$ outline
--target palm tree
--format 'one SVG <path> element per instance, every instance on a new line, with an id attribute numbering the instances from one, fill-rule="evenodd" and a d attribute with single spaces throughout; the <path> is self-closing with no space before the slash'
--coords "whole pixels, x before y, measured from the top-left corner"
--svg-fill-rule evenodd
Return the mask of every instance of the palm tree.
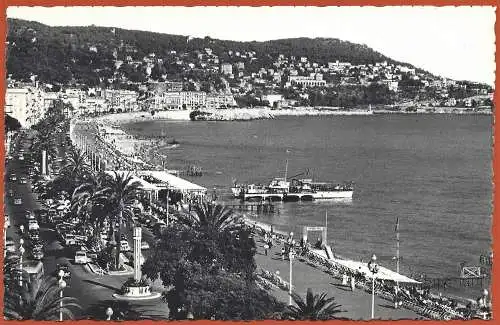
<path id="1" fill-rule="evenodd" d="M 68 158 L 67 159 L 67 164 L 62 168 L 61 173 L 68 176 L 70 181 L 76 182 L 85 178 L 90 174 L 90 167 L 86 161 L 87 157 L 85 153 L 80 150 L 75 148 L 75 149 L 71 150 Z"/>
<path id="2" fill-rule="evenodd" d="M 88 182 L 77 187 L 73 192 L 71 200 L 71 208 L 70 210 L 72 214 L 77 216 L 79 220 L 79 224 L 83 226 L 88 232 L 90 227 L 92 227 L 92 235 L 95 239 L 99 240 L 99 232 L 98 230 L 102 228 L 109 214 L 106 210 L 107 207 L 100 202 L 99 199 L 104 192 L 102 185 L 103 185 L 103 175 L 96 175 L 98 176 L 91 177 Z"/>
<path id="3" fill-rule="evenodd" d="M 178 216 L 178 223 L 193 229 L 209 231 L 213 231 L 216 233 L 226 231 L 232 232 L 242 229 L 242 224 L 239 217 L 230 209 L 222 205 L 217 205 L 210 203 L 203 203 L 201 204 L 194 205 L 192 212 L 186 212 Z"/>
<path id="4" fill-rule="evenodd" d="M 133 204 L 137 198 L 138 194 L 138 190 L 141 186 L 139 182 L 133 181 L 133 176 L 129 173 L 119 173 L 115 171 L 112 175 L 108 175 L 105 180 L 105 187 L 96 197 L 95 201 L 109 208 L 112 216 L 117 219 L 118 225 L 118 238 L 121 239 L 121 225 L 123 216 L 130 216 L 134 214 L 125 213 Z M 121 250 L 120 249 L 120 244 L 118 243 L 116 251 L 116 256 L 115 267 L 119 269 L 120 263 L 119 258 Z M 114 222 L 111 224 L 113 237 L 114 227 Z"/>
<path id="5" fill-rule="evenodd" d="M 5 291 L 4 304 L 4 318 L 12 320 L 57 320 L 61 311 L 65 319 L 74 319 L 73 311 L 81 309 L 75 297 L 60 297 L 60 291 L 57 279 L 50 277 L 45 277 L 40 280 L 32 283 L 28 283 L 26 287 L 15 290 L 11 290 Z M 59 307 L 61 302 L 63 307 Z"/>
<path id="6" fill-rule="evenodd" d="M 344 311 L 340 309 L 341 305 L 335 303 L 335 297 L 326 298 L 327 294 L 323 293 L 314 295 L 311 289 L 308 288 L 305 301 L 296 292 L 292 293 L 292 297 L 296 305 L 288 306 L 288 310 L 284 313 L 286 317 L 293 320 L 322 320 L 337 319 L 336 314 L 343 312 Z"/>

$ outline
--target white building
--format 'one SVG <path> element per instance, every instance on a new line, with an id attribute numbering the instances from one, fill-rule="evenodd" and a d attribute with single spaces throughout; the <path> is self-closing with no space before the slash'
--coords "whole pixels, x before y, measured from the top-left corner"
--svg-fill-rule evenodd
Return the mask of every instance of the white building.
<path id="1" fill-rule="evenodd" d="M 7 88 L 6 95 L 5 112 L 19 121 L 22 127 L 29 127 L 32 125 L 37 123 L 44 115 L 46 111 L 44 104 L 44 92 L 38 88 L 34 87 L 27 87 L 25 88 Z"/>
<path id="2" fill-rule="evenodd" d="M 304 87 L 317 87 L 326 86 L 326 81 L 322 79 L 322 75 L 321 77 L 317 76 L 312 77 L 300 76 L 289 76 L 289 82 L 293 85 L 300 85 Z"/>

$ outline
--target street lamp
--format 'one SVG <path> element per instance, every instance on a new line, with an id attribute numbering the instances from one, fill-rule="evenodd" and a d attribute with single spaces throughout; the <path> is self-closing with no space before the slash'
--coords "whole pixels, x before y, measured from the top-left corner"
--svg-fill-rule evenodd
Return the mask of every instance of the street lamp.
<path id="1" fill-rule="evenodd" d="M 375 294 L 375 281 L 376 273 L 378 273 L 379 267 L 376 262 L 377 258 L 375 254 L 373 254 L 371 258 L 371 260 L 368 264 L 368 269 L 369 267 L 370 272 L 372 272 L 372 298 L 371 319 L 374 319 L 374 314 Z"/>
<path id="2" fill-rule="evenodd" d="M 111 318 L 113 314 L 113 309 L 110 307 L 108 307 L 105 312 L 107 317 L 108 322 L 110 319 L 111 321 Z"/>
<path id="3" fill-rule="evenodd" d="M 292 303 L 292 261 L 295 255 L 291 249 L 290 248 L 289 257 L 289 304 L 291 307 Z"/>
<path id="4" fill-rule="evenodd" d="M 7 238 L 6 240 L 7 234 L 7 230 L 8 226 L 7 222 L 4 222 L 4 257 L 5 259 L 7 250 L 5 250 L 7 242 L 6 244 Z"/>
<path id="5" fill-rule="evenodd" d="M 20 254 L 20 276 L 19 283 L 22 290 L 23 282 L 23 255 L 25 251 L 24 246 L 23 248 L 24 241 L 21 237 L 20 242 L 20 246 L 19 250 Z"/>
<path id="6" fill-rule="evenodd" d="M 63 322 L 63 299 L 62 301 L 63 295 L 63 291 L 66 286 L 66 283 L 63 278 L 64 274 L 64 270 L 60 270 L 58 274 L 60 278 L 58 283 L 60 290 L 60 295 L 59 314 L 59 321 Z"/>

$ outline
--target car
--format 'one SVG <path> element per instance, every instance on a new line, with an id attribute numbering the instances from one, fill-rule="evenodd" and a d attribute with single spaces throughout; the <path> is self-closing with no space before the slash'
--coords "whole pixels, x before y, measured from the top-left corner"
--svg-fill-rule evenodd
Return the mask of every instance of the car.
<path id="1" fill-rule="evenodd" d="M 7 237 L 6 239 L 5 248 L 6 252 L 10 252 L 12 253 L 16 252 L 16 249 L 14 241 L 13 242 L 12 238 Z"/>
<path id="2" fill-rule="evenodd" d="M 27 184 L 27 178 L 25 177 L 20 177 L 19 179 L 19 183 L 22 184 Z"/>
<path id="3" fill-rule="evenodd" d="M 39 232 L 38 230 L 30 230 L 29 232 L 29 236 L 31 240 L 38 240 L 40 239 Z"/>
<path id="4" fill-rule="evenodd" d="M 35 260 L 42 260 L 44 258 L 44 254 L 42 250 L 40 249 L 34 249 L 31 254 L 31 257 Z"/>
<path id="5" fill-rule="evenodd" d="M 120 243 L 120 250 L 126 252 L 131 251 L 131 249 L 129 245 L 128 241 L 124 240 L 121 240 Z"/>
<path id="6" fill-rule="evenodd" d="M 40 226 L 39 228 L 38 222 L 34 219 L 30 219 L 28 222 L 28 230 L 30 231 L 35 230 L 39 230 Z"/>
<path id="7" fill-rule="evenodd" d="M 17 179 L 17 175 L 15 174 L 11 174 L 10 177 L 11 182 L 12 181 L 16 181 Z"/>
<path id="8" fill-rule="evenodd" d="M 59 277 L 59 272 L 61 269 L 64 273 L 63 277 L 68 279 L 71 278 L 71 274 L 70 269 L 68 264 L 58 264 L 54 273 L 54 277 L 55 275 L 58 279 Z"/>
<path id="9" fill-rule="evenodd" d="M 13 197 L 14 196 L 14 192 L 13 189 L 9 189 L 8 191 L 8 195 L 9 197 Z"/>
<path id="10" fill-rule="evenodd" d="M 19 156 L 19 160 L 24 161 L 24 155 L 20 154 Z"/>
<path id="11" fill-rule="evenodd" d="M 76 245 L 76 242 L 75 235 L 70 233 L 62 233 L 63 240 L 65 245 L 67 246 Z"/>
<path id="12" fill-rule="evenodd" d="M 14 205 L 21 205 L 22 203 L 22 199 L 20 198 L 15 198 L 14 201 Z"/>
<path id="13" fill-rule="evenodd" d="M 145 241 L 141 241 L 141 249 L 146 250 L 150 248 L 149 244 Z"/>
<path id="14" fill-rule="evenodd" d="M 85 264 L 89 262 L 89 257 L 88 259 L 87 255 L 85 251 L 80 250 L 75 253 L 75 264 Z"/>

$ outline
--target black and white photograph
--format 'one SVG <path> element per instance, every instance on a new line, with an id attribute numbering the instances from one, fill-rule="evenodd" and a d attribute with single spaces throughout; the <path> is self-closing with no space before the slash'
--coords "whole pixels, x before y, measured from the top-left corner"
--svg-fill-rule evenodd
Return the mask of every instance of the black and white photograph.
<path id="1" fill-rule="evenodd" d="M 114 321 L 169 320 L 492 320 L 493 131 L 495 78 L 495 6 L 225 7 L 75 7 L 7 7 L 4 127 L 4 320 L 91 320 Z"/>

